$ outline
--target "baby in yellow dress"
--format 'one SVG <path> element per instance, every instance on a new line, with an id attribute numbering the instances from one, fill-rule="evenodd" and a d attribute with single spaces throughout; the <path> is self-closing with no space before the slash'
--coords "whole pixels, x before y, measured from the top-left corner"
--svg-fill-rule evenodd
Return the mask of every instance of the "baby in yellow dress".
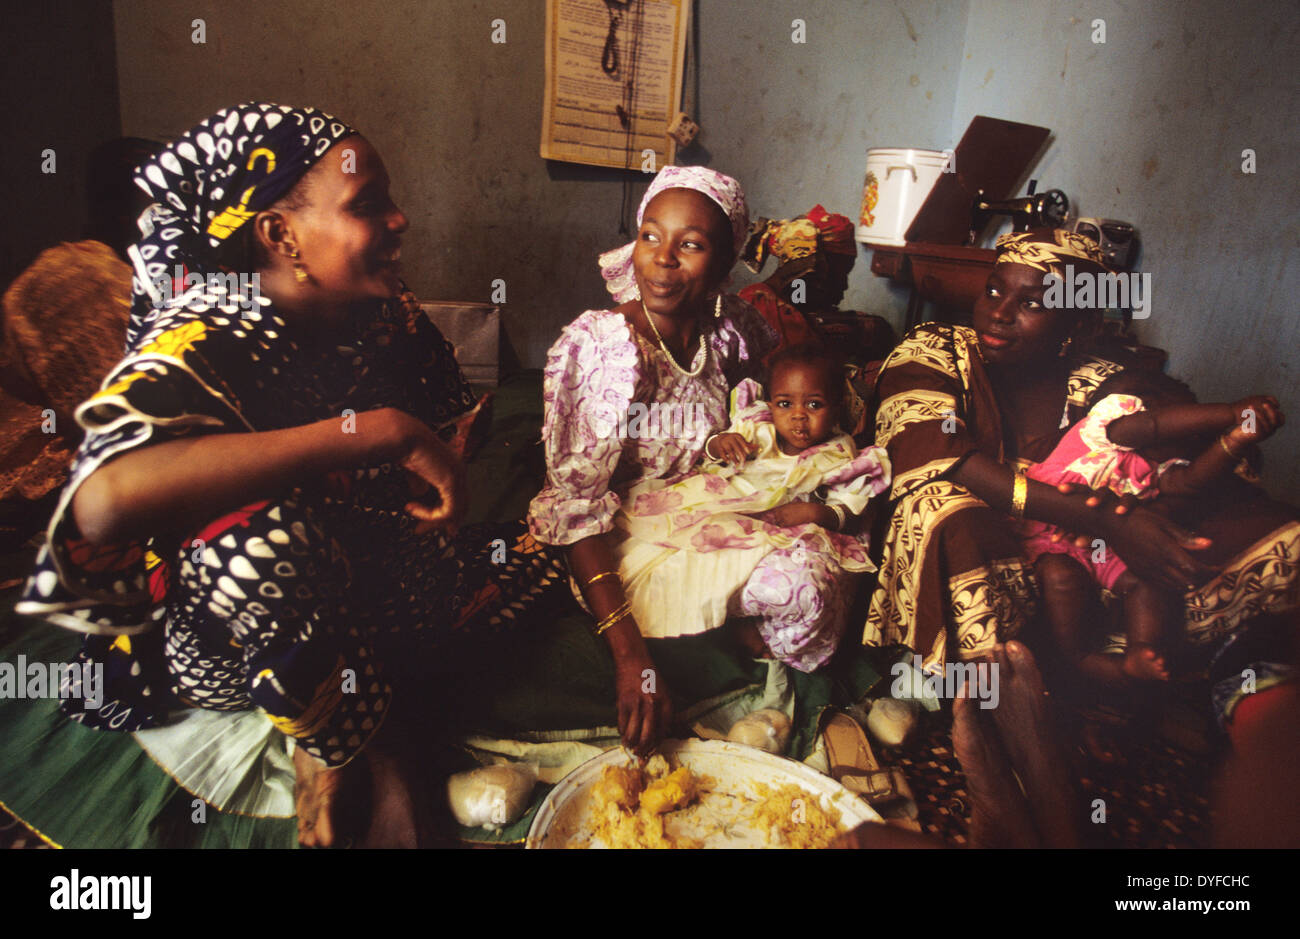
<path id="1" fill-rule="evenodd" d="M 873 445 L 860 452 L 839 426 L 844 373 L 827 351 L 805 345 L 782 351 L 771 361 L 766 401 L 758 384 L 747 379 L 732 390 L 731 427 L 709 439 L 704 450 L 709 462 L 683 478 L 646 480 L 632 487 L 615 519 L 622 580 L 642 635 L 659 638 L 696 634 L 719 627 L 730 617 L 755 617 L 759 635 L 774 657 L 809 672 L 829 659 L 843 631 L 851 575 L 873 570 L 864 541 L 843 532 L 850 519 L 863 511 L 871 497 L 887 489 L 890 477 L 886 451 Z"/>

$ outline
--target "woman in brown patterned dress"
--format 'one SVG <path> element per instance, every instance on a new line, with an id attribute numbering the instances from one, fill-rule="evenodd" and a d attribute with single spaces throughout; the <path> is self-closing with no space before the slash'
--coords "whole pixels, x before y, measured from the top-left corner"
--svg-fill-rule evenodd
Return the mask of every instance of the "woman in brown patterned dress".
<path id="1" fill-rule="evenodd" d="M 973 314 L 973 328 L 928 322 L 914 329 L 885 362 L 875 393 L 876 442 L 887 447 L 894 472 L 891 509 L 877 589 L 872 598 L 863 638 L 867 645 L 905 644 L 921 655 L 927 668 L 941 667 L 946 660 L 984 657 L 998 641 L 1017 635 L 1035 615 L 1039 590 L 1023 557 L 1014 517 L 1037 519 L 1106 543 L 1143 579 L 1186 593 L 1185 637 L 1190 644 L 1206 647 L 1234 634 L 1252 616 L 1292 611 L 1298 598 L 1293 559 L 1300 548 L 1300 527 L 1294 511 L 1253 491 L 1224 495 L 1237 517 L 1243 505 L 1253 506 L 1243 524 L 1213 506 L 1179 519 L 1212 538 L 1197 538 L 1153 508 L 1125 506 L 1114 512 L 1096 508 L 1100 500 L 1089 493 L 1066 493 L 1023 477 L 1024 468 L 1047 457 L 1066 429 L 1086 413 L 1093 391 L 1125 365 L 1086 352 L 1086 340 L 1094 328 L 1094 312 L 1045 303 L 1046 275 L 1105 274 L 1095 244 L 1068 232 L 1046 230 L 999 238 L 997 262 Z M 1122 649 L 1123 636 L 1111 638 L 1106 651 Z"/>

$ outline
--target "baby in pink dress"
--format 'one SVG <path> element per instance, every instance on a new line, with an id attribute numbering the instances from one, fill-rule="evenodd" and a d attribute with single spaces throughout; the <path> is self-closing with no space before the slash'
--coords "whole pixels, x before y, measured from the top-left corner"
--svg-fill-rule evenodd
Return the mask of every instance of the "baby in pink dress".
<path id="1" fill-rule="evenodd" d="M 1159 494 L 1190 495 L 1205 492 L 1237 469 L 1250 445 L 1268 437 L 1285 421 L 1277 400 L 1268 396 L 1255 396 L 1230 404 L 1199 404 L 1186 386 L 1162 374 L 1130 369 L 1102 384 L 1090 413 L 1070 429 L 1046 460 L 1027 469 L 1027 477 L 1050 484 L 1073 483 L 1149 501 Z M 1165 638 L 1169 622 L 1182 615 L 1183 597 L 1142 580 L 1100 539 L 1082 549 L 1053 525 L 1027 519 L 1022 528 L 1026 556 L 1035 568 L 1052 634 L 1067 660 L 1092 677 L 1110 681 L 1121 679 L 1168 680 Z M 1083 601 L 1094 582 L 1122 598 L 1128 642 L 1124 656 L 1088 652 L 1085 623 L 1087 606 Z M 1199 449 L 1194 461 L 1182 457 Z"/>

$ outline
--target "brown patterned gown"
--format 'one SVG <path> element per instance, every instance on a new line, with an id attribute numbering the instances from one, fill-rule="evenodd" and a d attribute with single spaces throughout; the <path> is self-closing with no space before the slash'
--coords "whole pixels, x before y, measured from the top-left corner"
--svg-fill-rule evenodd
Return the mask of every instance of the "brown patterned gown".
<path id="1" fill-rule="evenodd" d="M 1010 515 L 988 505 L 948 478 L 959 462 L 974 451 L 1005 460 L 1002 419 L 971 328 L 928 322 L 912 330 L 884 363 L 875 392 L 876 443 L 887 448 L 894 471 L 890 513 L 877 585 L 862 636 L 864 645 L 905 644 L 921 655 L 927 668 L 950 659 L 968 659 L 987 654 L 995 643 L 1015 636 L 1037 611 L 1037 589 Z M 1300 552 L 1300 522 L 1286 520 L 1227 561 L 1220 575 L 1186 596 L 1185 638 L 1201 646 L 1221 640 L 1253 615 L 1296 608 L 1298 592 L 1295 561 Z M 1072 360 L 1065 397 L 1062 429 L 1082 419 L 1098 386 L 1124 366 L 1096 356 L 1077 356 Z M 1045 458 L 1057 441 L 1048 437 L 1011 461 L 1023 466 Z M 1106 651 L 1122 650 L 1124 636 L 1110 636 Z"/>

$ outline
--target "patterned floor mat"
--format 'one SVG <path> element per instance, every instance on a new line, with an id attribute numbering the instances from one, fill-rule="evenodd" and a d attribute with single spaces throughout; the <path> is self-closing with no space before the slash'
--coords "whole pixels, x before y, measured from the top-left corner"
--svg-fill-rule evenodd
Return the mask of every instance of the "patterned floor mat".
<path id="1" fill-rule="evenodd" d="M 1081 757 L 1086 770 L 1079 776 L 1079 789 L 1096 820 L 1087 840 L 1098 847 L 1149 848 L 1205 847 L 1208 839 L 1209 811 L 1208 795 L 1212 770 L 1210 759 L 1186 753 L 1159 739 L 1131 742 L 1120 750 L 1125 762 L 1121 765 L 1107 765 Z M 952 748 L 951 728 L 937 725 L 904 748 L 878 750 L 881 761 L 902 767 L 918 803 L 919 820 L 924 831 L 951 845 L 966 845 L 970 810 L 965 778 Z M 1094 802 L 1103 800 L 1104 822 Z"/>

